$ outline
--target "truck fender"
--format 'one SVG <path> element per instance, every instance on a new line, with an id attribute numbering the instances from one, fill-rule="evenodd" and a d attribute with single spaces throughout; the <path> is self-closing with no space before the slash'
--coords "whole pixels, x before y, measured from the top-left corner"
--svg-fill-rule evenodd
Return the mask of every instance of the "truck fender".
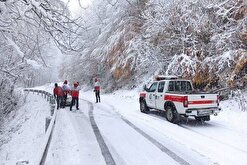
<path id="1" fill-rule="evenodd" d="M 173 102 L 169 101 L 166 101 L 164 104 L 164 111 L 168 105 L 169 106 L 170 106 L 174 108 L 175 110 L 176 108 L 176 107 Z"/>

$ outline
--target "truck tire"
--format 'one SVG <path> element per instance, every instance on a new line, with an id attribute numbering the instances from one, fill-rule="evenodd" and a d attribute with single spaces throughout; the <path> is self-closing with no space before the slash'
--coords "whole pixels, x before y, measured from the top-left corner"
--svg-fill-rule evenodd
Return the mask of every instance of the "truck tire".
<path id="1" fill-rule="evenodd" d="M 166 110 L 165 113 L 166 118 L 169 122 L 177 124 L 175 123 L 178 123 L 180 121 L 180 117 L 175 108 L 171 106 L 168 106 L 164 109 Z"/>
<path id="2" fill-rule="evenodd" d="M 144 100 L 142 101 L 140 101 L 140 111 L 144 113 L 145 113 L 149 112 L 149 108 Z"/>

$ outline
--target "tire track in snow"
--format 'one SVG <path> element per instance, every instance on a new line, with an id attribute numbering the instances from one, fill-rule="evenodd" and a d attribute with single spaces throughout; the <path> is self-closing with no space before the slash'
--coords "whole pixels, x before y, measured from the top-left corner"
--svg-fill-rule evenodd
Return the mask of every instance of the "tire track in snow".
<path id="1" fill-rule="evenodd" d="M 241 152 L 245 154 L 247 153 L 247 151 L 230 144 L 225 142 L 223 142 L 213 137 L 206 135 L 195 130 L 187 126 L 182 123 L 183 124 L 179 123 L 181 124 L 177 124 L 178 126 L 183 128 L 187 130 L 195 133 L 199 135 L 209 139 L 217 142 L 218 143 L 225 145 Z M 219 126 L 223 129 L 229 130 L 234 132 L 238 132 L 240 134 L 239 132 L 232 129 L 226 128 L 224 127 L 220 124 L 213 122 L 211 123 L 205 123 L 203 124 L 211 126 L 215 125 Z M 167 121 L 166 119 L 159 114 L 157 113 L 153 113 L 155 114 L 151 114 L 150 116 L 166 121 Z M 241 133 L 244 134 L 245 136 L 245 133 Z"/>
<path id="2" fill-rule="evenodd" d="M 221 124 L 211 121 L 211 122 L 206 124 L 211 125 L 216 125 L 222 128 L 223 129 L 225 129 L 239 134 L 240 135 L 247 136 L 247 133 L 235 130 L 231 128 L 228 128 Z"/>
<path id="3" fill-rule="evenodd" d="M 246 154 L 247 152 L 247 151 L 239 148 L 233 145 L 229 144 L 225 142 L 223 142 L 213 137 L 206 135 L 195 130 L 187 126 L 182 123 L 178 124 L 177 125 L 185 129 L 195 133 L 199 135 L 209 139 L 217 142 L 218 143 L 225 145 L 241 152 Z M 224 127 L 220 124 L 213 122 L 209 123 L 203 123 L 206 125 L 212 126 L 216 125 L 221 127 L 223 129 L 229 130 L 235 132 L 239 133 L 237 134 L 242 134 L 240 133 L 239 132 L 232 129 L 226 128 Z M 151 114 L 150 116 L 166 121 L 167 121 L 166 119 L 157 113 L 153 113 L 155 114 Z M 244 135 L 245 135 L 245 133 L 241 133 Z"/>
<path id="4" fill-rule="evenodd" d="M 163 152 L 170 156 L 172 158 L 179 163 L 183 165 L 189 165 L 189 163 L 185 160 L 176 154 L 172 151 L 170 150 L 155 139 L 151 137 L 151 136 L 147 134 L 143 131 L 137 127 L 132 123 L 128 120 L 122 116 L 121 115 L 121 119 L 131 127 L 147 139 L 153 144 L 157 147 Z"/>
<path id="5" fill-rule="evenodd" d="M 93 111 L 94 108 L 92 103 L 86 100 L 82 99 L 80 99 L 88 103 L 89 107 L 89 112 L 88 112 L 90 120 L 91 125 L 93 129 L 95 135 L 98 143 L 100 147 L 101 151 L 107 165 L 116 165 L 116 164 L 106 144 L 104 140 L 96 123 L 94 118 Z"/>
<path id="6" fill-rule="evenodd" d="M 182 165 L 191 165 L 188 162 L 169 149 L 152 137 L 143 131 L 128 120 L 122 116 L 122 115 L 118 113 L 112 105 L 108 104 L 107 105 L 109 106 L 120 116 L 122 120 L 136 131 L 139 133 L 153 144 L 163 152 L 165 153 L 177 162 Z"/>
<path id="7" fill-rule="evenodd" d="M 232 145 L 221 141 L 213 137 L 208 136 L 192 129 L 186 126 L 179 124 L 179 126 L 190 131 L 200 135 L 207 138 L 215 141 L 221 144 L 225 145 L 241 152 L 247 154 L 247 151 L 244 150 Z"/>

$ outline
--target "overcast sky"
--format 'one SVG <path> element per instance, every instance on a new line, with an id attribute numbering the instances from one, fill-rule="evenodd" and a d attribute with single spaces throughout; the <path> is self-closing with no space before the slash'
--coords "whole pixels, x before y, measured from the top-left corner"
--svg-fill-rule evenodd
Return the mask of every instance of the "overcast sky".
<path id="1" fill-rule="evenodd" d="M 74 16 L 78 14 L 78 13 L 81 8 L 86 8 L 91 4 L 93 0 L 62 0 L 67 3 L 68 3 L 69 9 L 70 7 L 71 12 Z"/>

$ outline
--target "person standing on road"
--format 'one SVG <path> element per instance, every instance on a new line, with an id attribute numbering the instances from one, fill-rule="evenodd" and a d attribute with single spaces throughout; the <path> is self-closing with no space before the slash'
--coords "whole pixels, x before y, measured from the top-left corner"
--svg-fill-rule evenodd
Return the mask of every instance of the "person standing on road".
<path id="1" fill-rule="evenodd" d="M 62 86 L 63 92 L 64 93 L 63 98 L 63 107 L 64 109 L 66 105 L 67 95 L 70 91 L 70 86 L 68 84 L 67 80 L 65 80 Z"/>
<path id="2" fill-rule="evenodd" d="M 57 104 L 57 109 L 61 108 L 60 107 L 60 105 L 63 105 L 63 91 L 61 87 L 57 85 L 59 84 L 55 83 L 55 88 L 53 90 L 54 97 L 56 98 Z"/>
<path id="3" fill-rule="evenodd" d="M 78 82 L 77 82 L 75 83 L 74 84 L 74 85 L 71 90 L 72 101 L 71 102 L 70 107 L 70 111 L 72 111 L 72 107 L 75 103 L 76 101 L 76 109 L 79 110 L 79 92 L 80 88 Z"/>
<path id="4" fill-rule="evenodd" d="M 96 103 L 100 102 L 100 83 L 98 78 L 95 78 L 94 90 L 96 99 Z"/>

